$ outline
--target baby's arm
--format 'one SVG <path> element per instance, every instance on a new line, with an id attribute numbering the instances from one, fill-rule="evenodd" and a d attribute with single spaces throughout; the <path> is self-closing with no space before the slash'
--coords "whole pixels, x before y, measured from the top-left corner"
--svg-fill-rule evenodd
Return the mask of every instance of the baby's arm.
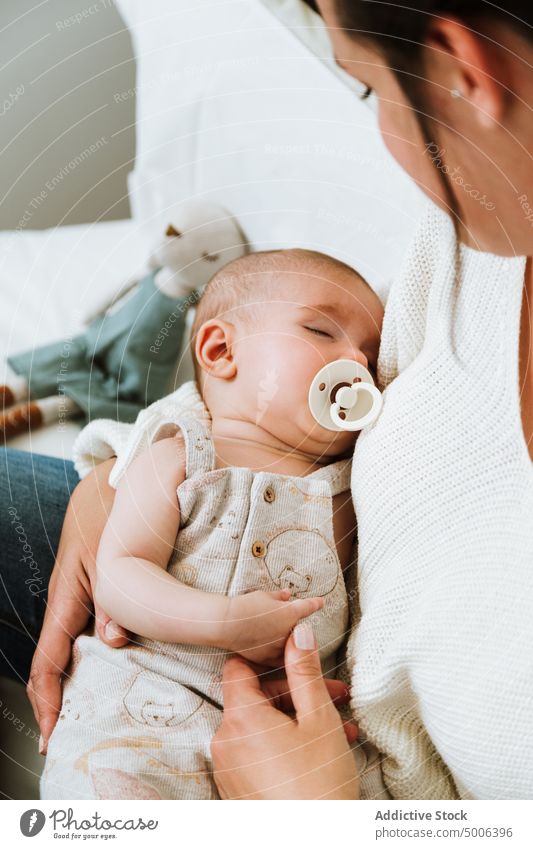
<path id="1" fill-rule="evenodd" d="M 179 528 L 180 512 L 176 489 L 185 477 L 183 439 L 179 435 L 153 444 L 130 465 L 120 480 L 111 514 L 102 535 L 96 562 L 96 600 L 116 622 L 133 632 L 154 639 L 172 642 L 189 642 L 200 645 L 220 645 L 220 634 L 227 610 L 227 599 L 220 595 L 203 592 L 182 584 L 166 572 Z"/>
<path id="2" fill-rule="evenodd" d="M 290 593 L 286 591 L 267 592 L 259 591 L 231 598 L 224 595 L 204 592 L 182 584 L 166 572 L 179 529 L 180 513 L 176 489 L 185 477 L 184 442 L 180 435 L 154 443 L 135 460 L 121 478 L 109 519 L 104 529 L 97 554 L 95 599 L 113 620 L 132 632 L 167 642 L 214 646 L 241 653 L 258 662 L 275 663 L 293 626 L 322 606 L 323 598 L 289 600 Z"/>

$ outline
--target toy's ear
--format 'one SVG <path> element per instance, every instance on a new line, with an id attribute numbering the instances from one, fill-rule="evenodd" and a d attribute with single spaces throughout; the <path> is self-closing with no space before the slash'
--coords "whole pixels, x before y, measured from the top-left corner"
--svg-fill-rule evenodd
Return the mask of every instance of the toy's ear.
<path id="1" fill-rule="evenodd" d="M 183 234 L 175 228 L 172 224 L 169 224 L 165 233 L 166 236 L 171 237 L 175 237 L 180 238 Z"/>

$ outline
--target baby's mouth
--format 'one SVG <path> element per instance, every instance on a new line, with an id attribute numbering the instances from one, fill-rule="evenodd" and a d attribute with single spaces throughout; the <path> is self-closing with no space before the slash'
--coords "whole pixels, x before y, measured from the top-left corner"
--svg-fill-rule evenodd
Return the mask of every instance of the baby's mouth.
<path id="1" fill-rule="evenodd" d="M 357 431 L 374 422 L 381 410 L 382 402 L 380 394 L 369 371 L 355 360 L 341 359 L 324 365 L 315 376 L 311 384 L 308 395 L 308 403 L 311 413 L 320 426 L 330 431 Z"/>

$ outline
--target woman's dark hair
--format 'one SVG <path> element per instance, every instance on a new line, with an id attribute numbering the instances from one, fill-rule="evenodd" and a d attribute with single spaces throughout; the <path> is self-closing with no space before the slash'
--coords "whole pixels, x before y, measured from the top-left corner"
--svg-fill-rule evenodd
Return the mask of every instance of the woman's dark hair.
<path id="1" fill-rule="evenodd" d="M 363 41 L 379 51 L 415 110 L 418 122 L 427 146 L 438 141 L 438 131 L 433 126 L 430 101 L 424 86 L 423 50 L 432 19 L 436 17 L 449 16 L 455 17 L 482 34 L 484 22 L 495 22 L 512 28 L 528 40 L 533 41 L 533 0 L 501 0 L 502 6 L 488 0 L 372 0 L 335 0 L 336 12 L 340 24 L 354 39 Z M 438 174 L 447 196 L 450 210 L 457 220 L 458 211 L 452 190 L 444 174 L 439 168 Z"/>
<path id="2" fill-rule="evenodd" d="M 533 42 L 533 3 L 529 0 L 501 0 L 505 7 L 501 7 L 488 0 L 399 0 L 336 0 L 335 4 L 338 18 L 342 27 L 354 37 L 368 42 L 382 54 L 388 65 L 396 74 L 400 85 L 408 98 L 414 101 L 413 105 L 417 106 L 417 76 L 423 74 L 421 55 L 432 17 L 452 16 L 483 32 L 482 21 L 491 21 L 512 27 Z"/>

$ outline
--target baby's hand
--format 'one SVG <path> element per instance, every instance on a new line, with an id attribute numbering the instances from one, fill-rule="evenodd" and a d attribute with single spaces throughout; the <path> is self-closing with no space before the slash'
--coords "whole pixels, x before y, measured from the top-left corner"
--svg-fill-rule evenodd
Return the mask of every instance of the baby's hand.
<path id="1" fill-rule="evenodd" d="M 256 591 L 229 598 L 228 612 L 224 625 L 225 632 L 224 647 L 252 661 L 271 666 L 275 666 L 282 661 L 285 643 L 293 627 L 301 620 L 323 607 L 324 601 L 322 597 L 289 600 L 291 596 L 290 591 L 286 589 L 272 592 Z"/>

